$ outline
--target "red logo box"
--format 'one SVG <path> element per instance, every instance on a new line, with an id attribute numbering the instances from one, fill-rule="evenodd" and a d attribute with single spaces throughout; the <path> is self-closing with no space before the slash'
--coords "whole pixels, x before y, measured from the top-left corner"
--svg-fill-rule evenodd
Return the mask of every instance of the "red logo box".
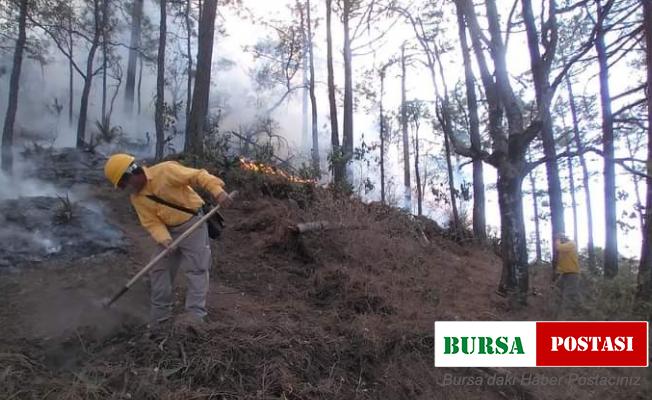
<path id="1" fill-rule="evenodd" d="M 648 321 L 602 321 L 554 322 L 536 322 L 536 366 L 557 367 L 605 367 L 610 366 L 633 367 L 647 367 L 649 361 L 648 348 Z"/>

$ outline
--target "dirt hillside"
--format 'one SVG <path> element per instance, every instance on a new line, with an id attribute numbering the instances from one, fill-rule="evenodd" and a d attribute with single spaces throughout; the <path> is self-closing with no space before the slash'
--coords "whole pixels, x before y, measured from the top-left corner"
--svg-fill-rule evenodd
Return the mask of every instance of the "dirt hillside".
<path id="1" fill-rule="evenodd" d="M 433 321 L 438 320 L 520 320 L 549 319 L 549 286 L 545 272 L 535 273 L 528 307 L 515 309 L 494 293 L 500 272 L 500 261 L 490 248 L 449 240 L 434 224 L 420 223 L 397 210 L 335 196 L 325 189 L 258 176 L 251 171 L 227 174 L 228 189 L 242 192 L 233 208 L 223 211 L 228 224 L 221 240 L 214 242 L 208 321 L 200 332 L 172 326 L 154 336 L 147 335 L 148 280 L 138 283 L 111 311 L 100 308 L 100 300 L 116 291 L 148 260 L 154 249 L 148 236 L 138 224 L 125 196 L 106 185 L 92 185 L 88 196 L 102 208 L 104 217 L 123 232 L 122 247 L 73 259 L 52 257 L 0 275 L 0 399 L 483 399 L 649 399 L 646 370 L 596 369 L 590 373 L 644 377 L 640 385 L 624 387 L 592 386 L 446 385 L 446 378 L 495 375 L 506 376 L 525 373 L 551 377 L 573 373 L 588 375 L 587 369 L 442 369 L 433 367 Z M 328 228 L 297 234 L 297 223 L 327 221 Z M 177 275 L 177 308 L 182 308 L 184 277 Z"/>

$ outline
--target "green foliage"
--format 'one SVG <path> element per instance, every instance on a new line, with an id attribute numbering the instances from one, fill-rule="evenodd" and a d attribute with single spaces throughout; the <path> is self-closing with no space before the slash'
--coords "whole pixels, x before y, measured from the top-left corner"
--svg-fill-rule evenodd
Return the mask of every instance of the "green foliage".
<path id="1" fill-rule="evenodd" d="M 204 168 L 212 172 L 221 173 L 231 169 L 239 163 L 237 159 L 233 155 L 231 135 L 223 133 L 220 128 L 222 116 L 219 112 L 218 114 L 209 115 L 205 127 L 203 141 L 204 151 L 200 156 L 189 153 L 179 153 L 166 158 L 167 159 L 181 160 L 185 165 L 197 168 Z"/>
<path id="2" fill-rule="evenodd" d="M 66 196 L 56 195 L 60 203 L 56 209 L 55 213 L 53 217 L 54 223 L 60 225 L 69 223 L 73 220 L 74 216 L 74 203 L 70 199 L 67 193 Z"/>
<path id="3" fill-rule="evenodd" d="M 342 147 L 335 147 L 329 153 L 327 157 L 328 168 L 329 172 L 334 173 L 338 168 L 344 170 L 349 161 L 345 155 Z M 334 192 L 343 194 L 347 195 L 353 193 L 353 187 L 349 181 L 345 178 L 340 182 L 334 182 L 331 184 L 331 188 Z"/>
<path id="4" fill-rule="evenodd" d="M 346 164 L 346 159 L 342 147 L 337 147 L 332 149 L 329 153 L 327 157 L 329 171 L 333 171 L 335 167 L 342 164 Z"/>
<path id="5" fill-rule="evenodd" d="M 353 160 L 355 161 L 364 162 L 369 168 L 370 164 L 370 160 L 369 157 L 373 154 L 378 146 L 376 145 L 369 145 L 365 142 L 363 134 L 362 139 L 361 146 L 354 148 L 353 153 Z"/>
<path id="6" fill-rule="evenodd" d="M 198 162 L 210 166 L 210 168 L 222 170 L 231 166 L 230 157 L 231 146 L 230 135 L 223 134 L 220 129 L 222 117 L 220 113 L 209 117 L 204 134 L 204 151 L 202 157 Z"/>
<path id="7" fill-rule="evenodd" d="M 320 175 L 320 171 L 313 166 L 312 163 L 308 163 L 304 162 L 305 163 L 302 163 L 297 172 L 299 177 L 302 179 L 318 179 Z"/>
<path id="8" fill-rule="evenodd" d="M 604 254 L 604 249 L 600 247 L 595 247 L 595 271 L 588 270 L 588 252 L 586 248 L 580 250 L 579 255 L 582 274 L 582 294 L 583 298 L 581 319 L 609 320 L 614 319 L 622 320 L 631 319 L 648 319 L 652 313 L 652 300 L 642 300 L 636 298 L 638 287 L 638 277 L 639 259 L 633 258 L 619 257 L 618 263 L 619 267 L 618 275 L 611 279 L 605 279 L 603 274 Z"/>
<path id="9" fill-rule="evenodd" d="M 353 194 L 354 186 L 347 180 L 345 170 L 350 160 L 345 155 L 342 147 L 335 147 L 329 153 L 327 157 L 328 166 L 328 170 L 335 175 L 337 175 L 337 171 L 342 171 L 342 180 L 338 182 L 332 181 L 330 188 L 336 193 L 340 193 L 344 195 L 348 195 Z"/>
<path id="10" fill-rule="evenodd" d="M 434 203 L 438 205 L 438 207 L 442 207 L 447 206 L 451 204 L 451 200 L 449 194 L 448 188 L 446 186 L 444 181 L 440 181 L 437 186 L 436 184 L 431 185 L 431 193 L 433 196 Z"/>
<path id="11" fill-rule="evenodd" d="M 597 275 L 588 273 L 582 274 L 582 296 L 581 319 L 590 320 L 647 320 L 652 313 L 652 301 L 641 301 L 636 298 L 637 288 L 637 271 L 638 263 L 634 260 L 621 259 L 619 264 L 620 268 L 617 276 L 612 279 L 605 279 L 601 274 Z"/>
<path id="12" fill-rule="evenodd" d="M 347 197 L 353 194 L 354 190 L 354 189 L 353 185 L 347 180 L 343 180 L 345 181 L 338 183 L 332 182 L 329 186 L 329 188 L 333 193 Z"/>
<path id="13" fill-rule="evenodd" d="M 254 159 L 258 160 L 264 163 L 271 163 L 274 159 L 275 154 L 274 153 L 274 146 L 270 142 L 266 142 L 262 144 L 254 147 L 253 151 Z"/>
<path id="14" fill-rule="evenodd" d="M 301 68 L 301 62 L 303 58 L 303 47 L 301 27 L 294 20 L 294 24 L 280 23 L 273 27 L 275 36 L 268 36 L 258 41 L 252 48 L 248 49 L 253 55 L 255 65 L 250 72 L 258 90 L 269 91 L 279 86 L 287 88 Z"/>
<path id="15" fill-rule="evenodd" d="M 426 102 L 422 100 L 417 99 L 415 100 L 407 101 L 405 104 L 405 112 L 408 123 L 412 125 L 416 129 L 418 129 L 422 121 L 431 119 L 432 115 Z"/>
<path id="16" fill-rule="evenodd" d="M 366 195 L 374 191 L 376 185 L 369 175 L 369 170 L 371 167 L 371 162 L 376 154 L 379 144 L 368 145 L 363 135 L 362 134 L 360 146 L 353 149 L 352 161 L 352 165 L 358 167 L 358 174 L 360 178 L 357 189 L 358 195 L 363 193 Z"/>
<path id="17" fill-rule="evenodd" d="M 460 186 L 460 190 L 458 192 L 456 189 L 456 195 L 461 196 L 461 199 L 467 202 L 472 200 L 473 194 L 472 190 L 473 184 L 472 182 L 465 181 L 464 180 Z"/>
<path id="18" fill-rule="evenodd" d="M 96 119 L 95 123 L 95 131 L 92 137 L 93 137 L 92 143 L 96 145 L 101 143 L 105 143 L 107 144 L 112 143 L 122 136 L 123 132 L 121 127 L 116 125 L 112 126 L 108 118 L 106 118 L 101 121 Z"/>
<path id="19" fill-rule="evenodd" d="M 287 140 L 278 133 L 280 127 L 279 122 L 269 116 L 257 116 L 252 123 L 240 126 L 239 132 L 232 132 L 236 137 L 235 142 L 239 141 L 239 155 L 262 161 L 271 161 L 275 158 L 275 154 L 281 150 L 289 147 Z"/>

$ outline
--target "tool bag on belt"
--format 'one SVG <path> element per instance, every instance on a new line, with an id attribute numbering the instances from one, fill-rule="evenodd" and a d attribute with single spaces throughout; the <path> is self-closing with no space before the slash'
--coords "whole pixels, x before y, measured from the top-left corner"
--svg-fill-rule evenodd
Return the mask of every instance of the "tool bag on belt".
<path id="1" fill-rule="evenodd" d="M 147 195 L 148 198 L 158 203 L 195 216 L 206 214 L 213 208 L 212 204 L 206 202 L 199 210 L 193 210 L 167 201 L 153 194 L 151 195 Z M 224 227 L 224 219 L 218 210 L 213 216 L 206 221 L 208 229 L 208 234 L 211 239 L 217 239 L 221 236 L 221 231 Z"/>

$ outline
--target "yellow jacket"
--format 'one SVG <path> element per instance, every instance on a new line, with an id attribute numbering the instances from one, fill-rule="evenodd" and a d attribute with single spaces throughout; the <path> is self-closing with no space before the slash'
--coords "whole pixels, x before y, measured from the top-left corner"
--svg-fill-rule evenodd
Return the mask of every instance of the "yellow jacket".
<path id="1" fill-rule="evenodd" d="M 170 161 L 157 164 L 151 167 L 142 167 L 148 180 L 145 186 L 139 193 L 131 195 L 130 200 L 135 209 L 141 224 L 151 235 L 156 242 L 161 243 L 172 238 L 166 226 L 174 226 L 182 224 L 192 218 L 189 214 L 158 203 L 145 196 L 153 194 L 171 203 L 195 210 L 200 208 L 204 203 L 200 196 L 190 186 L 202 187 L 216 197 L 223 192 L 224 181 L 210 174 L 204 169 L 200 170 L 186 167 L 176 162 Z"/>
<path id="2" fill-rule="evenodd" d="M 577 252 L 575 244 L 571 241 L 563 243 L 559 243 L 556 247 L 558 253 L 557 270 L 558 273 L 578 273 L 580 272 Z"/>

